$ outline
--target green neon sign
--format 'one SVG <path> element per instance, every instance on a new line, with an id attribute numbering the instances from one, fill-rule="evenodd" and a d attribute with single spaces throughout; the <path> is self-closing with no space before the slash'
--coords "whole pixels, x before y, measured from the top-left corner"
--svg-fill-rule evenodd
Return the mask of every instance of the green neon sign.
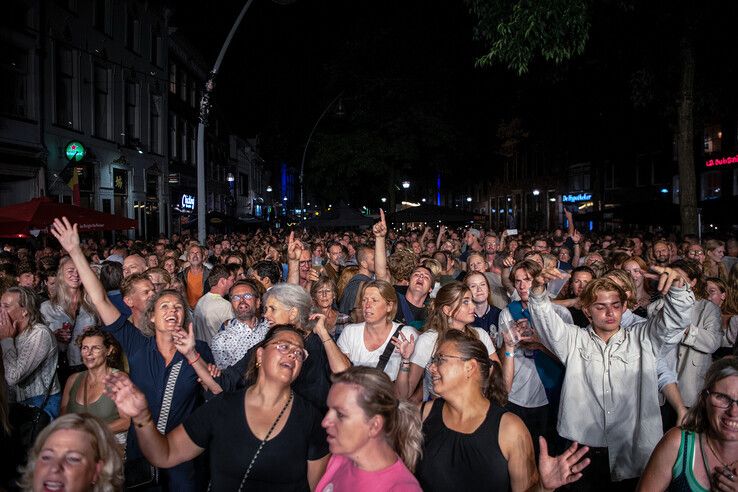
<path id="1" fill-rule="evenodd" d="M 65 152 L 67 159 L 71 161 L 74 160 L 79 162 L 85 157 L 86 151 L 83 145 L 78 141 L 70 141 L 66 147 Z"/>

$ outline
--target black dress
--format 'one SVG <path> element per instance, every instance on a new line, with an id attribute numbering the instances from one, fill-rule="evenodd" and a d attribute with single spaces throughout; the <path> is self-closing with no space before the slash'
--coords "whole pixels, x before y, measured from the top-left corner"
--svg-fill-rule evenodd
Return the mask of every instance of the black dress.
<path id="1" fill-rule="evenodd" d="M 232 393 L 222 393 L 200 407 L 183 422 L 184 428 L 190 438 L 196 445 L 209 451 L 209 461 L 212 491 L 237 491 L 245 473 L 261 441 L 254 436 L 246 421 L 244 406 L 245 388 Z M 292 407 L 282 430 L 265 444 L 256 460 L 242 490 L 258 491 L 309 492 L 306 460 L 317 460 L 329 454 L 325 433 L 320 424 L 322 417 L 318 410 L 295 392 Z"/>
<path id="2" fill-rule="evenodd" d="M 472 434 L 463 434 L 447 428 L 443 422 L 442 413 L 444 399 L 438 399 L 432 402 L 432 409 L 423 424 L 424 443 L 422 457 L 416 468 L 416 476 L 423 490 L 427 492 L 475 491 L 486 490 L 498 492 L 510 490 L 510 480 L 507 461 L 499 448 L 498 437 L 501 417 L 507 411 L 491 403 L 486 418 Z"/>

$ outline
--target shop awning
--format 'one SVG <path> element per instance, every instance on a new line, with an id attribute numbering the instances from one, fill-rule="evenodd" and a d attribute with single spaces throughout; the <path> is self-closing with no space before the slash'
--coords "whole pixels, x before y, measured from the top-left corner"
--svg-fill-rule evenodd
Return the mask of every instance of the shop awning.
<path id="1" fill-rule="evenodd" d="M 46 230 L 52 223 L 55 218 L 67 217 L 70 222 L 78 224 L 80 232 L 111 230 L 127 230 L 136 228 L 136 220 L 100 212 L 90 209 L 57 202 L 47 197 L 40 197 L 29 201 L 0 208 L 0 234 L 28 234 L 32 230 Z"/>

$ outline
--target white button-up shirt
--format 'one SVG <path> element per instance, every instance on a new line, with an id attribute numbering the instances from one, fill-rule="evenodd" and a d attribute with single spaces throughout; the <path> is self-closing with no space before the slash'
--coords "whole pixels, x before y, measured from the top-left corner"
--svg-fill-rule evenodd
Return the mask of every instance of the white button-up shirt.
<path id="1" fill-rule="evenodd" d="M 269 323 L 265 320 L 260 320 L 253 328 L 246 323 L 240 321 L 236 318 L 232 318 L 224 323 L 221 330 L 213 337 L 210 345 L 216 366 L 221 369 L 232 366 L 243 358 L 247 351 L 255 345 L 261 342 L 265 337 L 269 329 Z"/>
<path id="2" fill-rule="evenodd" d="M 591 326 L 585 329 L 564 323 L 556 314 L 547 295 L 531 295 L 528 307 L 541 341 L 567 366 L 562 390 L 557 429 L 562 437 L 591 446 L 608 448 L 612 480 L 619 481 L 640 476 L 654 448 L 662 436 L 662 427 L 658 397 L 656 359 L 663 344 L 677 336 L 690 324 L 691 309 L 695 298 L 690 288 L 673 288 L 668 293 L 664 307 L 649 320 L 636 324 L 627 330 L 621 329 L 606 343 L 594 331 Z"/>

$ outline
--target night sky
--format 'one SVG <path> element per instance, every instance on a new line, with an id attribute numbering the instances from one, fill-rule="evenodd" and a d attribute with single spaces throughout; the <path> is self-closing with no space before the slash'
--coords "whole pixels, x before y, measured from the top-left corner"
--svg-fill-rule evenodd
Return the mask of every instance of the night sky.
<path id="1" fill-rule="evenodd" d="M 592 28 L 585 53 L 559 67 L 536 60 L 529 73 L 521 77 L 502 66 L 477 68 L 474 60 L 486 51 L 473 37 L 473 21 L 465 2 L 299 0 L 284 6 L 268 0 L 255 0 L 236 36 L 222 66 L 216 90 L 215 108 L 232 132 L 245 136 L 260 135 L 261 154 L 271 166 L 284 162 L 298 168 L 303 146 L 315 120 L 330 100 L 342 91 L 347 117 L 342 120 L 329 115 L 321 123 L 311 145 L 311 159 L 324 150 L 341 156 L 340 139 L 356 145 L 356 153 L 366 153 L 357 142 L 401 142 L 390 159 L 407 152 L 407 159 L 395 159 L 399 177 L 428 182 L 439 171 L 450 172 L 449 185 L 463 189 L 481 178 L 494 178 L 499 171 L 497 126 L 517 119 L 530 139 L 547 151 L 551 159 L 569 163 L 602 158 L 627 160 L 637 153 L 669 149 L 674 125 L 674 101 L 678 73 L 676 61 L 683 11 L 665 11 L 657 2 L 597 1 L 591 13 Z M 699 32 L 694 32 L 698 50 L 698 117 L 704 119 L 735 110 L 735 55 L 736 40 L 731 34 L 738 2 L 717 2 L 696 9 Z M 218 7 L 203 9 L 201 2 L 177 2 L 173 21 L 212 65 L 242 2 L 211 2 Z M 354 191 L 376 197 L 386 186 L 386 182 Z M 352 179 L 372 182 L 385 178 L 370 174 L 358 174 Z"/>

